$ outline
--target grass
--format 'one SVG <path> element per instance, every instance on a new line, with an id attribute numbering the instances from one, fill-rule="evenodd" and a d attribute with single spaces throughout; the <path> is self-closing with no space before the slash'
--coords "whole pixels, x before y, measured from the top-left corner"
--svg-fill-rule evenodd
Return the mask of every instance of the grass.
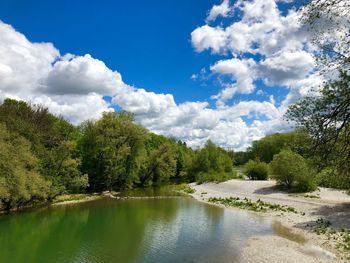
<path id="1" fill-rule="evenodd" d="M 192 194 L 196 192 L 195 189 L 194 189 L 189 185 L 185 183 L 184 183 L 177 185 L 176 188 L 178 191 L 183 192 L 188 194 Z"/>
<path id="2" fill-rule="evenodd" d="M 77 202 L 81 201 L 90 200 L 100 197 L 98 195 L 84 194 L 67 194 L 63 195 L 56 196 L 52 203 L 55 204 L 57 204 L 65 202 L 73 202 L 77 201 Z"/>
<path id="3" fill-rule="evenodd" d="M 235 197 L 221 198 L 212 197 L 207 200 L 210 202 L 227 206 L 240 208 L 243 209 L 259 212 L 276 211 L 287 212 L 298 213 L 293 207 L 270 203 L 259 200 L 255 202 L 247 198 L 241 199 L 239 197 Z"/>

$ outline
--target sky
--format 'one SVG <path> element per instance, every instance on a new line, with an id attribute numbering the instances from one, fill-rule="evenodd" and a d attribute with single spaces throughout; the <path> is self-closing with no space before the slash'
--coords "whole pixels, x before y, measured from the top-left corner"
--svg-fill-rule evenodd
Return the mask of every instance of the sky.
<path id="1" fill-rule="evenodd" d="M 312 87 L 323 81 L 315 70 L 314 54 L 316 49 L 311 43 L 309 33 L 300 22 L 300 13 L 294 9 L 290 0 L 190 0 L 80 1 L 1 0 L 0 17 L 0 101 L 11 98 L 29 101 L 46 106 L 54 113 L 62 116 L 75 124 L 101 117 L 103 112 L 125 110 L 133 113 L 136 121 L 156 133 L 176 138 L 195 148 L 201 146 L 209 139 L 223 147 L 244 150 L 254 141 L 274 132 L 283 132 L 291 130 L 291 125 L 282 117 L 289 105 L 306 96 Z"/>

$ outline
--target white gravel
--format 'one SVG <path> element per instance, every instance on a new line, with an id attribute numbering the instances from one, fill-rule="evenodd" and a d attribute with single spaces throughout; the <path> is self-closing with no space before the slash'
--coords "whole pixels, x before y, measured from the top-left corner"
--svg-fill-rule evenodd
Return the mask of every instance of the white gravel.
<path id="1" fill-rule="evenodd" d="M 243 262 L 265 262 L 274 263 L 281 262 L 285 263 L 342 262 L 346 262 L 340 259 L 342 255 L 335 247 L 335 242 L 327 240 L 326 236 L 319 236 L 311 232 L 308 226 L 312 224 L 319 218 L 329 220 L 334 228 L 350 228 L 350 197 L 346 192 L 332 189 L 320 188 L 314 192 L 306 194 L 290 194 L 280 191 L 276 186 L 276 181 L 260 181 L 240 180 L 236 179 L 220 183 L 190 184 L 196 191 L 192 196 L 198 200 L 206 202 L 209 197 L 233 197 L 248 198 L 255 201 L 259 199 L 266 202 L 294 207 L 299 212 L 304 212 L 306 215 L 291 213 L 272 212 L 259 214 L 280 222 L 294 233 L 299 235 L 303 235 L 307 241 L 305 244 L 292 241 L 277 235 L 269 236 L 256 236 L 251 238 L 244 247 L 242 254 Z"/>

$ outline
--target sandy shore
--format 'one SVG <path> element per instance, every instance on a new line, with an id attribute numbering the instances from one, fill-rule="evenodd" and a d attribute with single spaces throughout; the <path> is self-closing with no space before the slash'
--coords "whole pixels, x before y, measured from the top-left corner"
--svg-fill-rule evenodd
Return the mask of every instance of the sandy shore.
<path id="1" fill-rule="evenodd" d="M 199 185 L 190 184 L 196 191 L 192 196 L 198 200 L 206 202 L 211 197 L 233 197 L 248 198 L 254 201 L 260 200 L 267 202 L 294 207 L 300 213 L 285 213 L 277 211 L 258 214 L 280 223 L 288 229 L 288 235 L 281 235 L 278 233 L 272 236 L 257 236 L 250 238 L 242 252 L 243 262 L 253 262 L 251 263 L 267 262 L 271 263 L 278 262 L 288 263 L 339 262 L 348 262 L 343 258 L 347 255 L 336 247 L 338 243 L 334 240 L 329 240 L 328 236 L 324 234 L 318 235 L 312 230 L 317 219 L 321 218 L 331 222 L 331 227 L 337 229 L 350 229 L 350 196 L 343 191 L 321 188 L 313 193 L 303 194 L 288 194 L 279 190 L 276 187 L 276 182 L 270 181 L 232 180 L 218 184 L 212 183 L 208 183 Z M 302 241 L 290 238 L 292 236 L 302 236 Z"/>

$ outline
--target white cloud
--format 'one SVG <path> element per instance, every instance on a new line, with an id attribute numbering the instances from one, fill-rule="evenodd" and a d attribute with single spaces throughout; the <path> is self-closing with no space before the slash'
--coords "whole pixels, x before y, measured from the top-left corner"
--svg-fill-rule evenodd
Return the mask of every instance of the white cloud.
<path id="1" fill-rule="evenodd" d="M 317 49 L 310 41 L 309 31 L 300 23 L 300 13 L 292 9 L 285 14 L 281 13 L 277 5 L 278 0 L 237 0 L 230 12 L 241 15 L 235 17 L 231 24 L 216 26 L 204 25 L 197 28 L 191 34 L 192 45 L 197 52 L 208 50 L 215 54 L 227 57 L 216 62 L 209 68 L 219 78 L 222 88 L 219 93 L 213 96 L 219 109 L 223 111 L 225 116 L 231 116 L 232 120 L 241 116 L 247 116 L 254 120 L 249 129 L 253 136 L 247 135 L 250 139 L 255 136 L 262 136 L 269 132 L 286 130 L 289 126 L 283 119 L 283 115 L 290 104 L 295 102 L 310 93 L 312 88 L 322 83 L 322 79 L 315 71 L 315 63 L 313 54 Z M 251 101 L 242 102 L 229 107 L 225 104 L 238 93 L 249 94 L 255 90 L 255 82 L 261 80 L 268 87 L 260 88 L 256 94 L 261 95 L 270 94 L 267 101 L 262 103 Z M 270 93 L 274 89 L 287 88 L 289 93 L 281 102 L 280 107 L 276 108 L 276 98 Z M 222 81 L 221 77 L 225 75 L 232 78 L 228 81 Z M 259 120 L 262 113 L 268 120 Z M 280 0 L 280 2 L 291 2 L 288 0 Z M 272 90 L 267 92 L 268 88 Z"/>
<path id="2" fill-rule="evenodd" d="M 194 30 L 191 34 L 192 44 L 195 49 L 197 52 L 201 52 L 207 49 L 211 49 L 213 53 L 221 53 L 226 46 L 227 36 L 227 34 L 222 28 L 218 27 L 213 27 L 206 25 L 203 26 L 198 28 Z"/>
<path id="3" fill-rule="evenodd" d="M 239 93 L 248 94 L 252 92 L 255 88 L 253 82 L 256 74 L 255 70 L 256 64 L 253 59 L 241 59 L 234 58 L 226 60 L 220 60 L 210 67 L 211 71 L 217 74 L 226 75 L 230 75 L 235 83 L 231 85 L 226 86 L 220 93 L 211 97 L 217 99 L 220 105 L 227 100 L 232 98 L 235 93 Z"/>
<path id="4" fill-rule="evenodd" d="M 272 132 L 289 130 L 289 126 L 283 121 L 282 116 L 288 105 L 307 93 L 312 83 L 319 79 L 313 72 L 313 60 L 307 49 L 307 34 L 298 23 L 298 14 L 292 10 L 287 16 L 282 16 L 273 0 L 255 0 L 251 1 L 238 1 L 234 6 L 242 11 L 242 19 L 227 26 L 214 26 L 204 25 L 191 32 L 192 45 L 197 52 L 208 50 L 222 57 L 210 67 L 210 71 L 219 77 L 224 75 L 231 80 L 223 84 L 223 88 L 215 97 L 218 107 L 211 107 L 207 101 L 194 101 L 177 104 L 172 94 L 159 94 L 128 85 L 122 81 L 121 74 L 109 68 L 101 61 L 89 55 L 77 56 L 69 54 L 61 56 L 58 50 L 51 43 L 33 43 L 10 26 L 0 22 L 0 100 L 9 97 L 26 100 L 44 104 L 52 111 L 65 117 L 75 123 L 88 119 L 100 117 L 102 112 L 113 110 L 112 106 L 116 105 L 135 114 L 136 121 L 157 133 L 178 138 L 187 142 L 189 146 L 198 147 L 204 144 L 206 140 L 211 139 L 222 146 L 233 147 L 238 150 L 246 149 L 252 141 Z M 274 97 L 270 96 L 268 101 L 241 101 L 230 105 L 226 102 L 238 93 L 249 94 L 255 90 L 255 81 L 261 79 L 268 85 L 284 85 L 291 91 L 278 108 Z M 227 0 L 220 5 L 212 9 L 206 21 L 214 23 L 217 16 L 228 17 L 233 11 Z M 206 79 L 207 72 L 203 69 L 199 74 L 194 74 L 193 79 Z M 111 103 L 104 101 L 103 96 L 113 97 Z M 272 94 L 260 90 L 259 94 Z M 250 122 L 244 122 L 247 117 Z"/>
<path id="5" fill-rule="evenodd" d="M 219 5 L 214 5 L 210 11 L 206 19 L 207 22 L 210 22 L 215 20 L 218 16 L 227 17 L 229 14 L 231 10 L 229 0 L 223 0 L 223 2 Z"/>
<path id="6" fill-rule="evenodd" d="M 50 43 L 32 43 L 25 38 L 25 36 L 18 32 L 11 26 L 0 21 L 0 70 L 1 90 L 4 92 L 19 92 L 22 94 L 29 94 L 36 88 L 41 78 L 47 75 L 51 69 L 51 64 L 59 55 L 59 51 Z"/>
<path id="7" fill-rule="evenodd" d="M 121 106 L 124 110 L 132 112 L 139 116 L 147 116 L 148 118 L 152 117 L 157 116 L 172 108 L 176 107 L 176 105 L 173 96 L 170 94 L 157 94 L 153 92 L 148 92 L 143 89 L 139 89 L 129 86 L 128 86 L 126 90 L 115 95 L 113 98 L 112 102 Z"/>
<path id="8" fill-rule="evenodd" d="M 119 90 L 125 89 L 125 85 L 122 80 L 121 76 L 118 72 L 114 72 L 107 67 L 102 61 L 93 58 L 88 54 L 84 56 L 74 56 L 69 54 L 60 58 L 60 61 L 55 62 L 51 70 L 42 85 L 42 92 L 58 95 L 71 94 L 83 95 L 92 92 L 99 94 L 112 96 L 121 91 Z"/>
<path id="9" fill-rule="evenodd" d="M 62 116 L 69 120 L 74 124 L 78 124 L 85 120 L 92 119 L 97 119 L 101 116 L 103 112 L 108 111 L 114 111 L 106 101 L 99 94 L 93 93 L 78 95 L 71 95 L 71 94 L 56 96 L 49 96 L 45 95 L 35 96 L 30 100 L 34 103 L 43 105 L 49 108 L 52 113 Z"/>
<path id="10" fill-rule="evenodd" d="M 274 56 L 269 57 L 260 63 L 261 76 L 265 79 L 267 84 L 271 86 L 276 85 L 285 85 L 287 86 L 295 82 L 306 78 L 314 68 L 315 64 L 313 56 L 311 54 L 301 50 L 302 51 L 290 52 L 282 52 Z"/>

